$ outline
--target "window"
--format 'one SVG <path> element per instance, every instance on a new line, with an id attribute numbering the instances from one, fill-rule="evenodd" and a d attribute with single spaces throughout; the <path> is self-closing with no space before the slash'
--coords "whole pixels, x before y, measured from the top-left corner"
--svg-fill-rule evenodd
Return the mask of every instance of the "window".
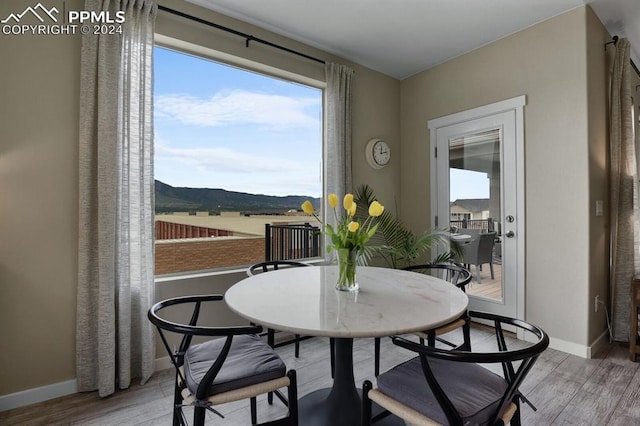
<path id="1" fill-rule="evenodd" d="M 154 75 L 156 244 L 156 274 L 164 274 L 243 266 L 265 260 L 265 224 L 315 224 L 299 210 L 304 199 L 320 200 L 322 196 L 322 90 L 222 64 L 209 59 L 195 56 L 156 46 Z M 301 253 L 293 238 L 287 238 L 284 242 L 288 251 L 285 258 L 308 257 L 308 253 Z"/>

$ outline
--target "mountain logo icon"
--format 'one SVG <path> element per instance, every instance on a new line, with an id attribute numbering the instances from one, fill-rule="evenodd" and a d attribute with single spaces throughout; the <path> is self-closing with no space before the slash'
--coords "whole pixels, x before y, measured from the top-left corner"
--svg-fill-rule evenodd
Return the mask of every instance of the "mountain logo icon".
<path id="1" fill-rule="evenodd" d="M 37 18 L 40 22 L 45 23 L 43 16 L 47 16 L 54 22 L 58 22 L 56 17 L 53 13 L 58 14 L 59 10 L 55 7 L 53 7 L 49 10 L 40 3 L 33 7 L 29 6 L 21 13 L 16 14 L 14 13 L 9 14 L 6 18 L 0 21 L 0 23 L 5 24 L 9 23 L 10 21 L 14 21 L 14 23 L 19 23 L 24 16 L 30 13 Z"/>

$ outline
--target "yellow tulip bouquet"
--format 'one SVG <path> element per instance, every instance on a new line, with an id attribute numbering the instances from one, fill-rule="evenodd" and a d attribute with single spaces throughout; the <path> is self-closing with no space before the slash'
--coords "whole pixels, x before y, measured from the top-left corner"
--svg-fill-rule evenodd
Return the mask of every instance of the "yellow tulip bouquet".
<path id="1" fill-rule="evenodd" d="M 355 272 L 358 259 L 364 253 L 366 242 L 377 232 L 378 224 L 374 224 L 373 218 L 380 216 L 384 210 L 384 206 L 377 201 L 370 202 L 368 216 L 362 224 L 356 216 L 357 206 L 352 193 L 346 194 L 343 199 L 343 207 L 346 213 L 340 217 L 336 210 L 339 200 L 337 194 L 331 193 L 328 197 L 328 204 L 333 209 L 336 220 L 335 227 L 320 220 L 311 202 L 307 200 L 302 205 L 302 210 L 306 213 L 314 216 L 324 227 L 324 233 L 330 237 L 332 243 L 327 248 L 328 252 L 335 250 L 338 258 L 339 274 L 336 288 L 340 290 L 353 291 L 358 289 Z"/>

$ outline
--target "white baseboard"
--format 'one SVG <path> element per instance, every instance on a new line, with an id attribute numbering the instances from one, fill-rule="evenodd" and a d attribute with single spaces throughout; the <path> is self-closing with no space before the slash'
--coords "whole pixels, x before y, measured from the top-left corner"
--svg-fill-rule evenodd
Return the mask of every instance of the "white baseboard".
<path id="1" fill-rule="evenodd" d="M 609 333 L 606 329 L 596 340 L 592 345 L 588 347 L 588 354 L 587 358 L 591 358 L 607 345 L 609 344 Z"/>
<path id="2" fill-rule="evenodd" d="M 155 361 L 155 371 L 161 371 L 167 369 L 172 368 L 172 365 L 169 356 L 166 356 L 161 358 L 157 358 Z"/>
<path id="3" fill-rule="evenodd" d="M 77 393 L 77 382 L 75 379 L 67 381 L 30 389 L 6 395 L 0 396 L 0 412 L 36 403 L 72 394 Z"/>
<path id="4" fill-rule="evenodd" d="M 600 335 L 592 345 L 588 346 L 574 343 L 551 337 L 549 347 L 560 351 L 578 356 L 584 358 L 590 359 L 603 347 L 608 343 L 608 332 L 606 331 Z"/>
<path id="5" fill-rule="evenodd" d="M 30 389 L 6 395 L 0 395 L 0 412 L 33 404 L 77 393 L 77 382 L 75 379 L 67 381 Z M 156 371 L 167 369 L 172 367 L 168 356 L 156 359 L 155 363 Z"/>

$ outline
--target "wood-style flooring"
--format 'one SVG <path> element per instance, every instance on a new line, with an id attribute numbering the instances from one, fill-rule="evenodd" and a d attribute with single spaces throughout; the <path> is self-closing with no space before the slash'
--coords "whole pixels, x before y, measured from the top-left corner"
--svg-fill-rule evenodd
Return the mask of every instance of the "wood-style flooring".
<path id="1" fill-rule="evenodd" d="M 593 359 L 586 359 L 549 349 L 542 354 L 521 388 L 522 392 L 538 408 L 536 412 L 526 405 L 522 405 L 522 425 L 640 425 L 640 364 L 629 361 L 627 345 L 611 344 Z M 95 392 L 69 396 L 0 413 L 0 425 L 171 425 L 171 414 L 173 374 L 170 369 L 156 373 L 146 385 L 136 384 L 105 399 L 99 398 Z M 314 390 L 330 386 L 329 344 L 327 338 L 312 338 L 301 343 L 300 358 L 294 358 L 291 344 L 277 349 L 288 367 L 297 369 L 299 397 Z M 373 339 L 357 339 L 354 344 L 354 369 L 356 383 L 360 386 L 365 378 L 373 379 Z M 240 401 L 216 407 L 226 417 L 222 419 L 209 413 L 208 424 L 231 425 L 249 425 L 249 401 Z M 412 354 L 393 345 L 389 339 L 382 339 L 381 371 L 411 358 Z M 268 407 L 265 396 L 259 399 L 258 414 L 260 421 L 278 417 L 286 411 L 278 401 Z M 491 347 L 493 340 L 487 329 L 475 326 L 472 330 L 472 341 L 476 350 L 485 350 Z M 525 345 L 523 341 L 513 341 L 512 345 Z M 300 424 L 305 425 L 305 419 L 300 419 Z M 452 339 L 459 339 L 459 332 Z"/>
<path id="2" fill-rule="evenodd" d="M 484 264 L 482 270 L 480 271 L 480 283 L 477 279 L 478 269 L 472 265 L 469 270 L 472 272 L 472 282 L 466 287 L 466 292 L 471 295 L 498 300 L 502 300 L 502 265 L 498 263 L 494 263 L 494 278 L 491 278 L 490 268 L 488 264 Z"/>

